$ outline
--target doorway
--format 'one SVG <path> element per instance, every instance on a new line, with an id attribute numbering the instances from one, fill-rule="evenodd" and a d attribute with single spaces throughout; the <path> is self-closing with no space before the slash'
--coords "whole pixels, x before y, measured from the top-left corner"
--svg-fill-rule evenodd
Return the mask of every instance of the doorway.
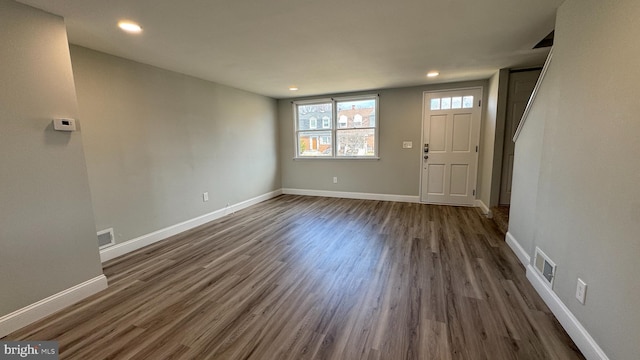
<path id="1" fill-rule="evenodd" d="M 502 166 L 499 205 L 504 206 L 510 205 L 513 167 L 515 145 L 513 138 L 541 72 L 541 69 L 529 69 L 525 70 L 510 71 L 507 100 L 507 109 L 505 125 Z"/>
<path id="2" fill-rule="evenodd" d="M 477 88 L 432 92 L 425 92 L 423 96 L 423 135 L 421 159 L 421 185 L 420 198 L 422 203 L 454 205 L 475 206 L 475 187 L 477 175 L 478 151 L 480 130 L 482 89 Z"/>

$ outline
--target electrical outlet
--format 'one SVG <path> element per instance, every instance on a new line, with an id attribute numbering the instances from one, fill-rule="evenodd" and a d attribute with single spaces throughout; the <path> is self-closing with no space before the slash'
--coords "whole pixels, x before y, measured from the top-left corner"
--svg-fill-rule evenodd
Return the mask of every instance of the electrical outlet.
<path id="1" fill-rule="evenodd" d="M 338 178 L 337 177 L 333 177 L 333 182 L 334 184 L 338 183 Z"/>
<path id="2" fill-rule="evenodd" d="M 581 304 L 585 304 L 587 285 L 582 279 L 578 278 L 577 286 L 576 291 L 576 298 Z"/>
<path id="3" fill-rule="evenodd" d="M 203 202 L 205 202 L 209 201 L 209 196 L 208 192 L 204 192 L 203 195 Z"/>

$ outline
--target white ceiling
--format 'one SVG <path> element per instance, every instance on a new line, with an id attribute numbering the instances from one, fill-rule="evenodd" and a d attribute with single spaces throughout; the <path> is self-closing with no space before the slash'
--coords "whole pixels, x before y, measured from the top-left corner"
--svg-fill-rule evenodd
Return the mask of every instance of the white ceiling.
<path id="1" fill-rule="evenodd" d="M 236 0 L 18 0 L 24 3 L 64 17 L 71 43 L 141 62 L 276 98 L 281 98 L 488 78 L 500 68 L 529 66 L 543 63 L 549 49 L 532 50 L 533 46 L 553 29 L 556 10 L 564 0 Z M 145 31 L 139 35 L 129 35 L 118 29 L 116 23 L 123 18 L 138 21 Z M 426 79 L 425 74 L 431 70 L 438 70 L 442 75 L 435 79 Z M 287 89 L 294 84 L 301 89 L 294 93 Z"/>

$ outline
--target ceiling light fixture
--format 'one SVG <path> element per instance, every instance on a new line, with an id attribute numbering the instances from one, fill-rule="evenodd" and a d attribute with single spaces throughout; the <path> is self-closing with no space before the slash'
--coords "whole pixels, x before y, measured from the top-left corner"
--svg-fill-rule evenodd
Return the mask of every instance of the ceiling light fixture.
<path id="1" fill-rule="evenodd" d="M 427 77 L 434 78 L 432 77 L 437 77 L 439 74 L 440 73 L 436 71 L 432 71 L 432 72 L 427 73 Z"/>
<path id="2" fill-rule="evenodd" d="M 142 28 L 136 23 L 131 21 L 123 20 L 118 23 L 118 27 L 125 31 L 125 32 L 137 34 L 142 32 Z"/>
<path id="3" fill-rule="evenodd" d="M 292 86 L 290 87 L 289 88 L 290 91 L 295 91 L 299 90 L 298 87 Z"/>

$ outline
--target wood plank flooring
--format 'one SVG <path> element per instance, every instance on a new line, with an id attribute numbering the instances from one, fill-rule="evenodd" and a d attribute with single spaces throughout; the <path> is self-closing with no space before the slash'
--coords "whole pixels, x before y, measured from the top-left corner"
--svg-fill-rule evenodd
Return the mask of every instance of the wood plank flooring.
<path id="1" fill-rule="evenodd" d="M 493 224 L 471 208 L 285 195 L 262 203 L 104 264 L 110 288 L 58 313 L 7 336 L 4 340 L 59 340 L 62 359 L 458 359 L 583 359 L 581 354 L 525 278 L 525 272 Z"/>

